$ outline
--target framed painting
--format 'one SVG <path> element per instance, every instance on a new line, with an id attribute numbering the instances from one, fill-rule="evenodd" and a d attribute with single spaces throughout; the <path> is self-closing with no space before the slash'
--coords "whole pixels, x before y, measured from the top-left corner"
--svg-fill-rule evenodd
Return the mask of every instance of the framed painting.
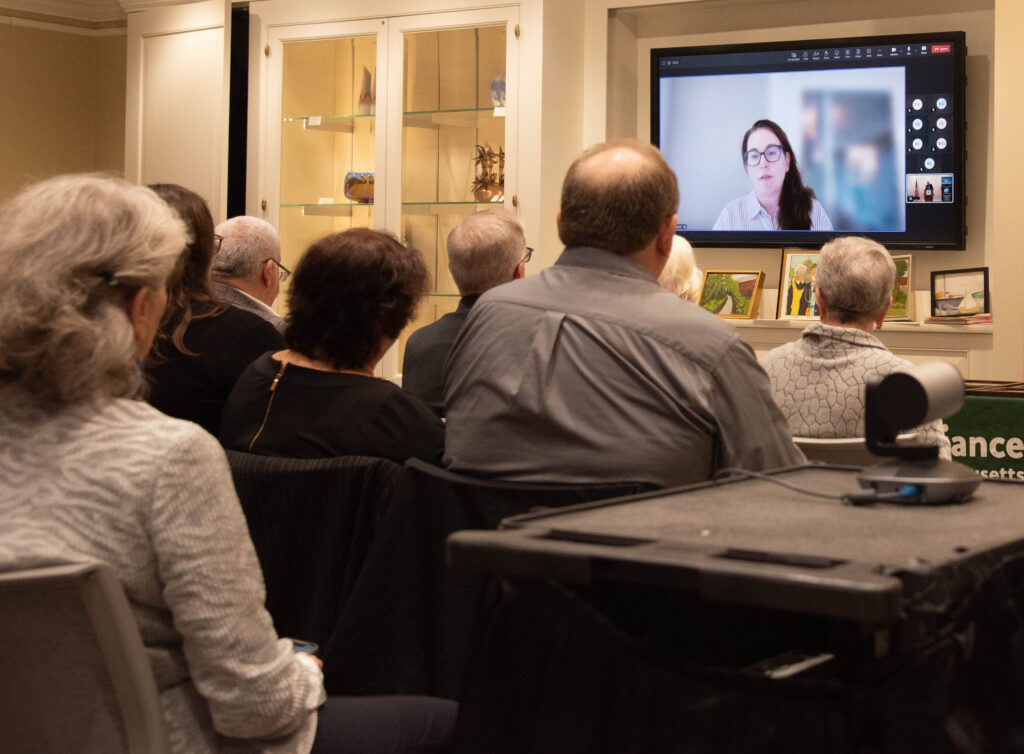
<path id="1" fill-rule="evenodd" d="M 705 274 L 700 297 L 699 305 L 710 312 L 724 318 L 754 319 L 757 315 L 764 278 L 764 273 L 760 270 L 707 270 Z"/>
<path id="2" fill-rule="evenodd" d="M 896 267 L 896 274 L 892 294 L 892 303 L 885 317 L 887 321 L 911 320 L 911 314 L 910 308 L 911 302 L 911 255 L 891 255 Z"/>
<path id="3" fill-rule="evenodd" d="M 781 320 L 817 320 L 819 316 L 814 291 L 814 280 L 818 266 L 819 251 L 785 251 L 783 255 L 778 302 L 777 318 Z"/>
<path id="4" fill-rule="evenodd" d="M 931 317 L 963 317 L 991 312 L 989 294 L 988 267 L 931 271 Z"/>

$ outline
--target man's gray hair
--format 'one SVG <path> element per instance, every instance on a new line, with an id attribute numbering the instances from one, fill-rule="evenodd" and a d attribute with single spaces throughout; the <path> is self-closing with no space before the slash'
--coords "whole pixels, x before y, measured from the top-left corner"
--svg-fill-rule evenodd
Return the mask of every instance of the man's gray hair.
<path id="1" fill-rule="evenodd" d="M 447 240 L 448 266 L 461 295 L 480 294 L 495 286 L 512 280 L 514 271 L 525 254 L 525 234 L 521 221 L 504 209 L 492 208 L 469 216 L 451 231 Z"/>
<path id="2" fill-rule="evenodd" d="M 892 294 L 896 271 L 895 264 L 886 248 L 877 242 L 863 237 L 849 236 L 834 239 L 822 247 L 815 279 L 815 284 L 825 298 L 829 317 L 841 323 L 872 320 L 885 310 Z"/>
<path id="3" fill-rule="evenodd" d="M 144 384 L 138 369 L 134 329 L 125 311 L 126 300 L 141 287 L 161 289 L 188 240 L 188 230 L 173 210 L 152 191 L 109 176 L 67 175 L 44 180 L 25 189 L 0 208 L 0 332 L 0 400 L 55 404 L 137 395 Z"/>
<path id="4" fill-rule="evenodd" d="M 214 277 L 248 280 L 254 279 L 259 273 L 262 263 L 271 258 L 279 261 L 281 244 L 277 230 L 270 224 L 259 218 L 251 216 L 237 216 L 220 223 L 215 229 L 215 233 L 223 238 L 220 250 L 214 256 L 210 273 Z"/>

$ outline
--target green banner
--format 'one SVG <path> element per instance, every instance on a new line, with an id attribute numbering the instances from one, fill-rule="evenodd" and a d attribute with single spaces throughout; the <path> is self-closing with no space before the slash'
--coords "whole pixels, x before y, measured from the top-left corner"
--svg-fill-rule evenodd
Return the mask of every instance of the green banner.
<path id="1" fill-rule="evenodd" d="M 975 470 L 984 477 L 1024 481 L 1024 398 L 979 396 L 967 395 L 961 410 L 955 415 L 946 419 L 947 435 L 951 442 L 953 460 L 961 462 Z"/>

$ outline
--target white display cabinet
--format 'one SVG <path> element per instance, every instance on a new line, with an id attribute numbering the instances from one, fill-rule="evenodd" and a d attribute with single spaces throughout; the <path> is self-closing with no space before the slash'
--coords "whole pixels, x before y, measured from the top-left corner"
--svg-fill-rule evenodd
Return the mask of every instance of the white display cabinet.
<path id="1" fill-rule="evenodd" d="M 260 123 L 259 195 L 266 219 L 280 229 L 284 264 L 291 267 L 311 241 L 327 233 L 363 226 L 387 229 L 424 255 L 433 280 L 431 293 L 402 337 L 383 361 L 380 372 L 389 378 L 399 371 L 407 334 L 457 307 L 458 294 L 447 268 L 446 237 L 465 215 L 496 205 L 516 212 L 517 7 L 506 7 L 336 22 L 289 23 L 294 7 L 269 2 L 259 13 L 259 27 L 266 43 L 257 52 L 265 82 L 259 101 Z"/>

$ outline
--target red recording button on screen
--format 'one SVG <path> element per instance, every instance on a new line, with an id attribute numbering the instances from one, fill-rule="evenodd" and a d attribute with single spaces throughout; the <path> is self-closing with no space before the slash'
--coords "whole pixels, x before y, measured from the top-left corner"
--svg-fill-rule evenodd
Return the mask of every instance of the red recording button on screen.
<path id="1" fill-rule="evenodd" d="M 943 53 L 947 53 L 951 52 L 951 44 L 937 44 L 931 46 L 931 54 Z"/>

